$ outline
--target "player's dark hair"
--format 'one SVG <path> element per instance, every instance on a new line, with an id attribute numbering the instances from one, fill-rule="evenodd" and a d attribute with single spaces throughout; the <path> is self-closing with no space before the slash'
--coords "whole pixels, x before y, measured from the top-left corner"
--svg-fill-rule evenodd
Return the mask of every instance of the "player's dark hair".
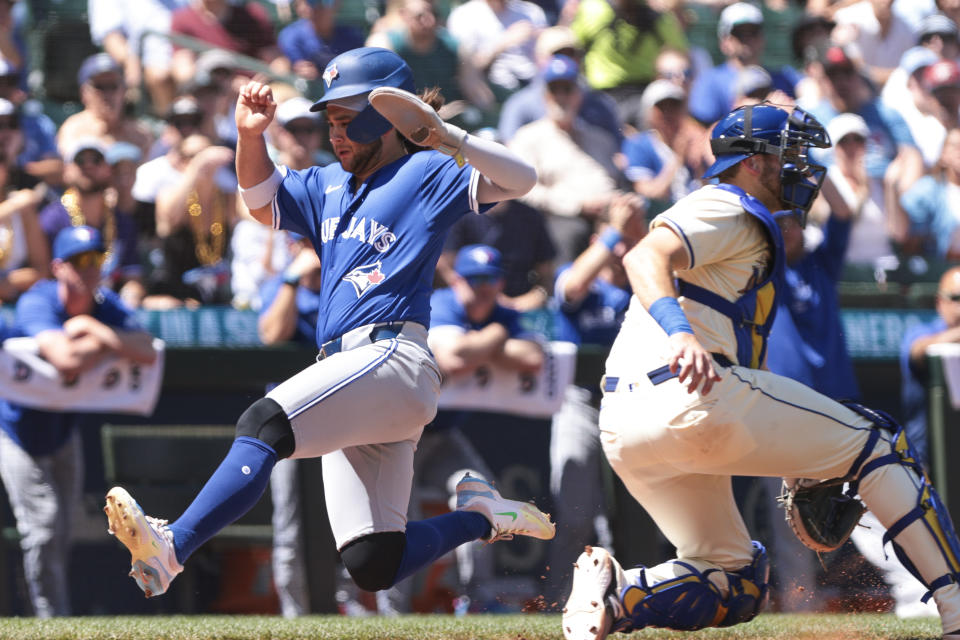
<path id="1" fill-rule="evenodd" d="M 445 99 L 439 87 L 434 86 L 421 91 L 418 97 L 424 102 L 438 112 L 445 103 Z M 408 153 L 412 154 L 416 152 L 431 149 L 428 147 L 419 146 L 413 143 L 398 132 L 396 132 Z"/>

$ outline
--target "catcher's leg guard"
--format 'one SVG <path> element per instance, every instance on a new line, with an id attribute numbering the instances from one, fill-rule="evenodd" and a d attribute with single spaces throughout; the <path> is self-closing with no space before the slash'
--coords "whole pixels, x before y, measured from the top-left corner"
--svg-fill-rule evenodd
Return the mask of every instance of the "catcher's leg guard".
<path id="1" fill-rule="evenodd" d="M 646 568 L 641 569 L 639 577 L 623 589 L 621 599 L 632 630 L 648 626 L 682 630 L 696 630 L 707 627 L 729 626 L 750 620 L 757 615 L 764 603 L 768 589 L 769 567 L 764 547 L 754 540 L 754 557 L 752 563 L 737 571 L 725 572 L 719 569 L 699 570 L 688 563 L 678 560 L 671 562 L 687 571 L 673 578 L 650 582 Z"/>
<path id="2" fill-rule="evenodd" d="M 847 478 L 851 478 L 848 494 L 852 495 L 856 493 L 862 480 L 873 471 L 885 465 L 897 464 L 907 469 L 917 492 L 917 505 L 889 526 L 883 538 L 884 545 L 890 540 L 898 560 L 929 590 L 922 600 L 926 602 L 934 591 L 951 583 L 960 582 L 960 545 L 950 515 L 928 478 L 913 447 L 907 438 L 905 430 L 888 415 L 882 412 L 869 409 L 856 403 L 845 403 L 848 407 L 872 421 L 875 427 L 863 450 L 851 469 Z M 896 538 L 909 526 L 918 520 L 924 524 L 947 567 L 946 573 L 931 580 L 926 580 Z M 892 452 L 869 459 L 884 431 L 887 436 Z"/>

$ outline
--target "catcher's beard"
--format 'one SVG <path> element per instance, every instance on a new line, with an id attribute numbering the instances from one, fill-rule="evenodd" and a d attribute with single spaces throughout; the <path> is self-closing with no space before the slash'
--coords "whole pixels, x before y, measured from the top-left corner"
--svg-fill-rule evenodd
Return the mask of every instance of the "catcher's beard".
<path id="1" fill-rule="evenodd" d="M 379 138 L 373 142 L 366 144 L 355 143 L 352 155 L 345 160 L 341 160 L 341 164 L 344 170 L 350 173 L 365 175 L 375 168 L 381 160 L 383 148 L 383 140 Z"/>

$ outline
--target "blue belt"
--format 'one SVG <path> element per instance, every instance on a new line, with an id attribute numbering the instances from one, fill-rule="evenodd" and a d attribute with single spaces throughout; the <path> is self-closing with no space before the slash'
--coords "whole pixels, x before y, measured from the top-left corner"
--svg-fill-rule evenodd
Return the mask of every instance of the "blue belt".
<path id="1" fill-rule="evenodd" d="M 369 336 L 370 343 L 379 341 L 397 338 L 401 333 L 405 322 L 397 322 L 395 323 L 390 323 L 374 324 Z M 317 359 L 318 361 L 342 351 L 342 345 L 343 335 L 323 344 L 320 349 Z"/>
<path id="2" fill-rule="evenodd" d="M 647 372 L 647 376 L 653 385 L 657 385 L 679 376 L 679 374 L 671 372 L 668 364 Z M 617 390 L 621 378 L 614 376 L 604 376 L 602 383 L 604 392 L 613 392 Z M 734 365 L 725 355 L 720 353 L 710 353 L 717 364 L 723 367 L 729 367 Z M 632 390 L 634 385 L 629 385 L 627 390 Z"/>

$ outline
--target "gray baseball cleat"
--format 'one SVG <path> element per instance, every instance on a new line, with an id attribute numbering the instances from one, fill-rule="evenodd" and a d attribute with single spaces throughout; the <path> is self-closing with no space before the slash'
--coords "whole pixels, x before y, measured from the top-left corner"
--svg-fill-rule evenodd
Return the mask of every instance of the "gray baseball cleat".
<path id="1" fill-rule="evenodd" d="M 456 485 L 456 510 L 478 512 L 490 522 L 492 530 L 488 542 L 511 539 L 516 535 L 523 535 L 545 540 L 553 539 L 555 532 L 555 525 L 551 522 L 549 514 L 542 513 L 536 506 L 531 503 L 503 498 L 490 482 L 480 477 L 467 473 Z"/>
<path id="2" fill-rule="evenodd" d="M 573 581 L 570 595 L 563 609 L 562 623 L 565 640 L 603 640 L 611 631 L 615 620 L 623 616 L 623 610 L 619 600 L 619 587 L 624 583 L 625 579 L 622 569 L 610 553 L 601 547 L 586 546 L 574 565 Z"/>
<path id="3" fill-rule="evenodd" d="M 104 509 L 108 519 L 108 532 L 116 537 L 130 551 L 132 558 L 131 576 L 148 598 L 162 594 L 167 590 L 171 581 L 183 570 L 183 566 L 177 561 L 173 544 L 173 533 L 166 527 L 167 521 L 147 516 L 138 504 L 127 491 L 120 487 L 115 487 L 108 492 Z"/>

